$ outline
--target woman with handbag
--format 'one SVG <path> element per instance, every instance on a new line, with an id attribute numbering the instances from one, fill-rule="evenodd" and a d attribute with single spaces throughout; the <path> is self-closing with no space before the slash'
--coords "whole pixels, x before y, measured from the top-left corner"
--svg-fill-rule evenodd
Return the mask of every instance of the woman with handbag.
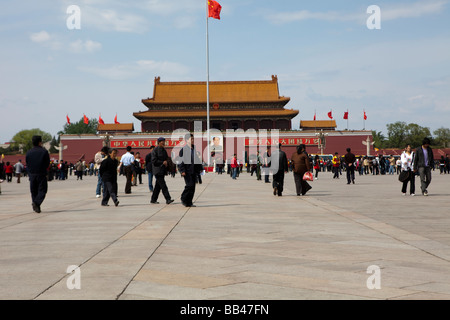
<path id="1" fill-rule="evenodd" d="M 293 165 L 294 179 L 296 187 L 297 196 L 304 195 L 312 188 L 303 178 L 305 173 L 309 173 L 311 169 L 311 165 L 310 163 L 308 154 L 306 152 L 306 145 L 302 144 L 298 146 L 297 151 L 293 154 L 291 158 Z"/>
<path id="2" fill-rule="evenodd" d="M 415 197 L 415 173 L 413 169 L 414 161 L 414 154 L 410 145 L 407 145 L 405 150 L 401 156 L 401 168 L 402 172 L 400 174 L 399 181 L 403 182 L 402 191 L 403 196 L 406 196 L 408 181 L 410 184 L 410 195 Z"/>

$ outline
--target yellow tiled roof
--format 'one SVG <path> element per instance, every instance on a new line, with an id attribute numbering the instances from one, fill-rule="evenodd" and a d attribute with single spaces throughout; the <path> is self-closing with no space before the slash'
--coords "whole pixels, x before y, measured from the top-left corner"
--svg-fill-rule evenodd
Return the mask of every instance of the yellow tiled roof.
<path id="1" fill-rule="evenodd" d="M 120 124 L 107 124 L 101 125 L 103 124 L 98 124 L 97 131 L 122 131 L 133 132 L 134 130 L 134 124 L 132 123 L 122 123 Z"/>
<path id="2" fill-rule="evenodd" d="M 279 96 L 278 80 L 276 76 L 272 76 L 272 80 L 266 81 L 232 81 L 210 82 L 210 103 L 228 103 L 251 102 L 289 102 L 291 98 Z M 155 81 L 153 98 L 143 99 L 142 102 L 148 106 L 154 104 L 179 104 L 206 103 L 206 82 L 160 82 L 159 76 Z"/>
<path id="3" fill-rule="evenodd" d="M 310 121 L 301 121 L 300 124 L 300 128 L 335 128 L 337 127 L 336 122 L 335 120 L 314 120 Z"/>

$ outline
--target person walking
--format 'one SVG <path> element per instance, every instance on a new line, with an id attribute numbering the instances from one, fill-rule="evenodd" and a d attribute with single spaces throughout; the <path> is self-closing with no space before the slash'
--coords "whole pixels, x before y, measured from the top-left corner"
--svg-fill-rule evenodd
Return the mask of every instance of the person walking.
<path id="1" fill-rule="evenodd" d="M 200 173 L 203 169 L 202 163 L 193 143 L 193 135 L 188 133 L 185 137 L 186 145 L 180 150 L 179 155 L 178 168 L 181 175 L 185 181 L 185 187 L 181 197 L 182 204 L 186 207 L 197 207 L 193 204 L 193 200 L 195 193 L 196 182 Z"/>
<path id="2" fill-rule="evenodd" d="M 402 153 L 401 157 L 402 167 L 402 171 L 407 171 L 408 173 L 408 178 L 407 180 L 403 182 L 402 191 L 403 196 L 406 196 L 407 188 L 409 182 L 410 184 L 410 194 L 411 196 L 415 196 L 415 179 L 414 164 L 414 159 L 415 155 L 412 151 L 411 145 L 407 145 L 404 152 Z"/>
<path id="3" fill-rule="evenodd" d="M 332 159 L 333 171 L 334 172 L 333 179 L 339 179 L 339 175 L 340 159 L 338 152 L 337 151 Z"/>
<path id="4" fill-rule="evenodd" d="M 20 183 L 20 179 L 24 171 L 24 167 L 20 158 L 17 163 L 14 166 L 15 176 L 16 174 L 17 179 L 17 183 Z"/>
<path id="5" fill-rule="evenodd" d="M 131 194 L 132 184 L 133 170 L 132 166 L 134 165 L 134 161 L 135 161 L 134 155 L 131 154 L 131 150 L 132 150 L 131 146 L 127 146 L 126 150 L 127 150 L 126 154 L 122 155 L 119 167 L 119 171 L 121 167 L 126 178 L 125 193 L 126 194 Z"/>
<path id="6" fill-rule="evenodd" d="M 145 169 L 145 162 L 143 158 L 141 156 L 139 152 L 137 152 L 136 155 L 136 159 L 135 159 L 137 163 L 136 164 L 137 168 L 136 169 L 137 175 L 137 179 L 139 182 L 139 184 L 143 184 L 142 179 L 142 174 L 144 173 Z"/>
<path id="7" fill-rule="evenodd" d="M 50 164 L 50 159 L 48 151 L 42 147 L 43 144 L 41 136 L 33 136 L 32 139 L 33 148 L 27 152 L 26 157 L 26 163 L 30 185 L 30 189 L 32 201 L 32 206 L 33 210 L 37 213 L 41 213 L 41 206 L 46 196 L 48 188 L 47 175 L 47 170 Z"/>
<path id="8" fill-rule="evenodd" d="M 355 184 L 355 166 L 356 156 L 352 153 L 351 152 L 351 148 L 348 148 L 346 149 L 347 153 L 344 157 L 344 161 L 346 166 L 347 178 L 347 184 L 351 184 L 351 183 Z"/>
<path id="9" fill-rule="evenodd" d="M 232 175 L 231 173 L 232 179 L 236 180 L 238 167 L 237 155 L 235 153 L 231 161 L 231 169 Z"/>
<path id="10" fill-rule="evenodd" d="M 321 161 L 319 155 L 316 155 L 314 159 L 314 165 L 315 175 L 315 179 L 318 180 L 318 173 L 319 173 L 321 168 L 320 161 Z"/>
<path id="11" fill-rule="evenodd" d="M 79 159 L 75 166 L 76 170 L 77 180 L 81 180 L 83 179 L 83 175 L 84 173 L 85 167 L 83 163 L 80 158 L 80 161 Z"/>
<path id="12" fill-rule="evenodd" d="M 120 204 L 117 198 L 117 192 L 118 188 L 117 183 L 117 178 L 119 162 L 116 158 L 117 156 L 117 150 L 113 149 L 108 152 L 106 146 L 101 152 L 107 151 L 110 155 L 104 158 L 100 165 L 99 174 L 101 178 L 104 185 L 104 189 L 102 201 L 101 206 L 108 206 L 109 199 L 112 199 L 116 207 Z"/>
<path id="13" fill-rule="evenodd" d="M 153 181 L 152 164 L 151 159 L 152 153 L 155 148 L 155 146 L 151 146 L 150 148 L 150 152 L 146 155 L 145 162 L 146 169 L 148 174 L 148 179 L 149 191 L 152 192 L 153 192 L 154 189 L 153 185 Z"/>
<path id="14" fill-rule="evenodd" d="M 304 195 L 312 188 L 307 181 L 303 180 L 304 173 L 311 171 L 311 164 L 309 160 L 308 154 L 306 152 L 306 147 L 303 143 L 297 147 L 297 151 L 293 154 L 291 158 L 293 166 L 294 179 L 296 187 L 297 196 Z"/>
<path id="15" fill-rule="evenodd" d="M 270 153 L 270 149 L 268 146 L 267 149 L 265 153 L 263 155 L 263 166 L 262 164 L 263 170 L 263 174 L 265 179 L 265 183 L 270 183 L 269 174 L 270 176 L 270 168 L 271 164 L 270 161 L 271 157 Z"/>
<path id="16" fill-rule="evenodd" d="M 175 201 L 172 200 L 165 180 L 165 176 L 167 172 L 168 162 L 168 155 L 166 149 L 164 148 L 165 142 L 165 138 L 162 137 L 158 139 L 158 145 L 153 151 L 151 156 L 152 166 L 152 171 L 154 176 L 156 180 L 154 189 L 152 194 L 151 201 L 152 204 L 159 204 L 157 201 L 161 190 L 166 200 L 166 204 L 170 204 Z"/>
<path id="17" fill-rule="evenodd" d="M 286 154 L 285 152 L 281 150 L 282 146 L 280 142 L 279 147 L 279 148 L 274 151 L 272 155 L 274 161 L 278 161 L 278 169 L 276 173 L 274 173 L 273 178 L 273 184 L 272 186 L 274 190 L 273 193 L 276 197 L 277 194 L 280 198 L 281 197 L 284 189 L 284 180 L 285 174 L 287 174 L 289 170 L 289 168 Z M 276 165 L 275 168 L 276 170 Z"/>
<path id="18" fill-rule="evenodd" d="M 432 178 L 431 171 L 433 167 L 434 163 L 434 159 L 433 152 L 430 146 L 431 143 L 429 138 L 423 138 L 422 146 L 417 148 L 415 153 L 416 157 L 414 163 L 414 172 L 418 172 L 420 176 L 421 184 L 421 191 L 424 196 L 428 196 L 428 188 L 431 182 Z"/>
<path id="19" fill-rule="evenodd" d="M 9 161 L 7 161 L 5 166 L 4 169 L 6 177 L 7 182 L 12 182 L 12 177 L 14 170 L 13 166 L 11 165 Z"/>
<path id="20" fill-rule="evenodd" d="M 96 153 L 94 158 L 95 166 L 95 170 L 98 171 L 97 179 L 98 179 L 97 183 L 96 192 L 96 197 L 100 199 L 102 192 L 102 189 L 104 193 L 104 187 L 103 183 L 102 176 L 99 172 L 101 164 L 106 157 L 108 156 L 109 148 L 105 146 L 100 151 Z"/>
<path id="21" fill-rule="evenodd" d="M 394 174 L 396 163 L 395 157 L 392 155 L 391 154 L 388 160 L 389 160 L 389 175 L 394 175 Z"/>
<path id="22" fill-rule="evenodd" d="M 446 173 L 446 161 L 444 157 L 445 156 L 441 156 L 440 161 L 439 159 L 440 173 L 441 175 Z"/>

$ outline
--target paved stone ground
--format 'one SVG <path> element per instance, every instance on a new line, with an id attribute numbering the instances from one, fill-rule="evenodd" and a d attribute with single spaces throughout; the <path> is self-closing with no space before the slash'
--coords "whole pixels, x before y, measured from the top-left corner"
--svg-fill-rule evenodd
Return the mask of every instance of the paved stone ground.
<path id="1" fill-rule="evenodd" d="M 151 205 L 146 177 L 143 185 L 135 186 L 131 195 L 124 195 L 124 177 L 119 178 L 120 207 L 100 207 L 100 200 L 95 198 L 96 177 L 87 177 L 81 182 L 70 176 L 69 181 L 52 181 L 40 215 L 32 211 L 27 178 L 20 184 L 3 182 L 0 201 L 0 299 L 107 299 L 230 300 L 383 299 L 450 299 L 450 177 L 434 172 L 429 196 L 402 197 L 397 176 L 357 176 L 356 185 L 347 185 L 344 176 L 334 181 L 330 173 L 321 173 L 307 197 L 295 196 L 293 176 L 287 175 L 284 197 L 273 197 L 271 186 L 244 172 L 235 182 L 226 175 L 207 174 L 196 192 L 196 208 L 184 208 L 178 199 L 185 184 L 180 177 L 166 179 L 175 203 L 167 206 L 160 195 L 161 205 Z M 368 267 L 374 265 L 380 268 L 381 289 L 367 289 Z M 69 290 L 67 284 L 70 275 L 66 269 L 72 265 L 79 266 L 81 289 Z"/>

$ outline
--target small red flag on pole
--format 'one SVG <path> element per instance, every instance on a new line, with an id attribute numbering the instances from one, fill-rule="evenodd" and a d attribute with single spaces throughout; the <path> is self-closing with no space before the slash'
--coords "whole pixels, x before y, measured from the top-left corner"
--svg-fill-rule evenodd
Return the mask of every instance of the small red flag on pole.
<path id="1" fill-rule="evenodd" d="M 367 116 L 365 110 L 364 113 L 364 120 L 367 120 Z"/>
<path id="2" fill-rule="evenodd" d="M 117 120 L 117 113 L 114 120 L 115 124 L 120 124 Z"/>
<path id="3" fill-rule="evenodd" d="M 349 113 L 347 112 L 344 113 L 344 118 L 342 119 L 347 120 L 348 120 Z"/>
<path id="4" fill-rule="evenodd" d="M 102 118 L 101 119 L 101 115 L 99 115 L 99 124 L 105 125 L 105 124 Z"/>
<path id="5" fill-rule="evenodd" d="M 84 122 L 85 124 L 89 124 L 89 120 L 86 116 L 85 114 L 84 117 Z"/>
<path id="6" fill-rule="evenodd" d="M 333 119 L 332 112 L 331 110 L 328 114 L 328 117 L 331 119 Z"/>
<path id="7" fill-rule="evenodd" d="M 68 125 L 72 124 L 70 122 L 70 117 L 69 119 L 68 115 L 66 115 L 67 123 Z"/>
<path id="8" fill-rule="evenodd" d="M 213 0 L 208 0 L 208 17 L 212 17 L 212 18 L 220 20 L 220 15 L 222 7 L 221 6 L 219 3 Z"/>

